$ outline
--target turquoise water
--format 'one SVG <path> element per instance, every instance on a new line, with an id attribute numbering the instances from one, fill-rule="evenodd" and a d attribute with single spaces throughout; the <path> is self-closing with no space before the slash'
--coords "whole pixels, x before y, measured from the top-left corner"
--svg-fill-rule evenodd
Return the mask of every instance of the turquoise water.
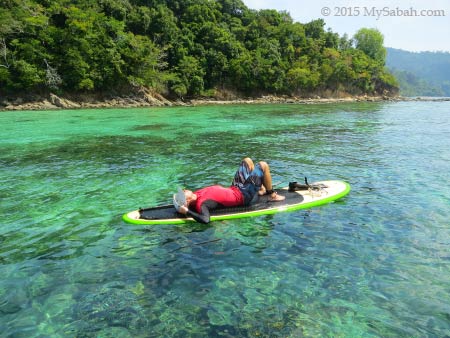
<path id="1" fill-rule="evenodd" d="M 407 102 L 321 105 L 262 105 L 34 112 L 0 112 L 0 212 L 0 331 L 4 337 L 401 337 L 450 337 L 450 102 Z M 201 225 L 134 226 L 122 223 L 121 214 L 134 209 L 168 202 L 176 186 L 195 188 L 210 184 L 228 184 L 242 156 L 269 161 L 275 182 L 287 182 L 307 176 L 309 180 L 342 179 L 353 185 L 350 194 L 338 202 L 309 210 Z"/>

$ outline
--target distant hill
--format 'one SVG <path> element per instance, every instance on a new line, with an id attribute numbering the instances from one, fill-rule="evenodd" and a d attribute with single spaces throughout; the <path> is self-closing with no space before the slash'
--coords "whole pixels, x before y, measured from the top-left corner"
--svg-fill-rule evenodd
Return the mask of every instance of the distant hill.
<path id="1" fill-rule="evenodd" d="M 405 96 L 450 96 L 450 53 L 446 52 L 412 52 L 391 48 L 387 48 L 387 52 L 386 65 L 398 79 L 400 86 L 400 93 Z"/>

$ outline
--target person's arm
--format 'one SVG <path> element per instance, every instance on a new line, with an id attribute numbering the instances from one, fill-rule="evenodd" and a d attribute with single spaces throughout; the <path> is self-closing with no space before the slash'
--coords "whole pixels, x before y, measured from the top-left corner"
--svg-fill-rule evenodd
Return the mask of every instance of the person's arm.
<path id="1" fill-rule="evenodd" d="M 196 221 L 201 223 L 206 224 L 210 222 L 210 210 L 212 210 L 216 209 L 219 205 L 220 204 L 212 200 L 206 200 L 201 206 L 201 212 L 199 213 L 193 211 L 185 207 L 183 207 L 183 212 L 186 216 L 190 216 L 196 220 Z"/>

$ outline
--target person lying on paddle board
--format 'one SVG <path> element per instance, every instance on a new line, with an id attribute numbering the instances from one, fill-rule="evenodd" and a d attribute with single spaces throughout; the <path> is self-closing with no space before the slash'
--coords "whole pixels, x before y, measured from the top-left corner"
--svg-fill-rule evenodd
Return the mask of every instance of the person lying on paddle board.
<path id="1" fill-rule="evenodd" d="M 210 211 L 220 207 L 229 207 L 249 205 L 256 196 L 266 194 L 270 195 L 270 202 L 284 201 L 285 197 L 277 194 L 272 187 L 272 180 L 269 166 L 265 161 L 260 161 L 255 165 L 251 158 L 244 158 L 236 173 L 231 186 L 227 188 L 219 185 L 215 185 L 206 187 L 193 192 L 190 190 L 180 190 L 179 193 L 174 195 L 174 205 L 179 213 L 184 214 L 193 218 L 198 222 L 207 224 L 210 220 Z"/>

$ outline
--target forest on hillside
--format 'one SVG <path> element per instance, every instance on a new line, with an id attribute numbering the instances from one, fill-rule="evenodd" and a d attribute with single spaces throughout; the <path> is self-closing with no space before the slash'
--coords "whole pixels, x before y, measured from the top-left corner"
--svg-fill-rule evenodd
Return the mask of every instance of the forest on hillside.
<path id="1" fill-rule="evenodd" d="M 401 94 L 405 96 L 415 96 L 419 95 L 428 96 L 450 96 L 450 53 L 446 52 L 411 52 L 398 49 L 387 48 L 387 66 L 396 77 L 399 82 Z"/>
<path id="2" fill-rule="evenodd" d="M 324 21 L 320 19 L 305 23 L 294 22 L 288 12 L 272 10 L 253 10 L 248 8 L 239 0 L 3 0 L 0 4 L 0 94 L 23 92 L 81 92 L 126 91 L 144 87 L 162 94 L 180 98 L 207 95 L 213 96 L 220 91 L 232 91 L 243 95 L 280 94 L 305 96 L 313 93 L 384 94 L 396 94 L 397 82 L 385 67 L 386 50 L 383 45 L 383 36 L 376 30 L 362 29 L 352 38 L 326 30 Z"/>

